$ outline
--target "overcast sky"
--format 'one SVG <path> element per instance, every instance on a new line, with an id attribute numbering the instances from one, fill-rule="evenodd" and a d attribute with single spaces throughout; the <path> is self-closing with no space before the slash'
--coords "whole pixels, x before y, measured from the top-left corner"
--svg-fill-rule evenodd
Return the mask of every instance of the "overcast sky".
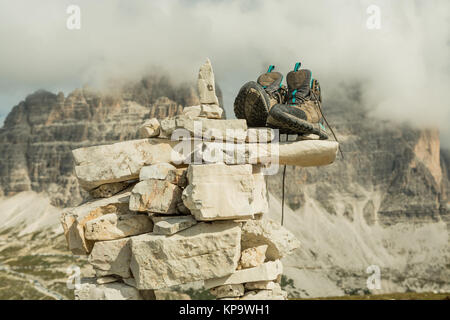
<path id="1" fill-rule="evenodd" d="M 211 58 L 216 75 L 224 93 L 227 111 L 230 115 L 234 96 L 244 82 L 255 79 L 272 62 L 280 72 L 287 73 L 298 59 L 320 80 L 325 95 L 334 93 L 344 81 L 350 83 L 357 81 L 363 83 L 363 97 L 365 105 L 373 109 L 376 116 L 407 120 L 419 126 L 439 126 L 445 139 L 450 142 L 449 74 L 450 6 L 448 0 L 401 0 L 391 1 L 363 0 L 221 1 L 189 1 L 177 0 L 153 1 L 125 0 L 67 1 L 63 0 L 45 1 L 0 0 L 0 120 L 26 95 L 40 88 L 67 93 L 85 83 L 100 87 L 110 77 L 135 79 L 157 66 L 163 68 L 177 81 L 195 78 L 199 66 L 207 57 Z M 67 30 L 67 7 L 73 4 L 81 8 L 81 30 Z M 367 22 L 374 14 L 366 11 L 371 4 L 380 7 L 381 29 L 368 29 Z"/>

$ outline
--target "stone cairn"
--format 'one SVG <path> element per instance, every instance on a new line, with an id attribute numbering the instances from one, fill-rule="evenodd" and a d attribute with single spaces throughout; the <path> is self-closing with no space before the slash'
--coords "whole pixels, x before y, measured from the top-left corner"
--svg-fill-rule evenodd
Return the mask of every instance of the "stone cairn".
<path id="1" fill-rule="evenodd" d="M 90 193 L 91 199 L 77 207 L 67 209 L 62 213 L 61 221 L 69 248 L 75 255 L 89 255 L 88 262 L 94 267 L 96 278 L 83 279 L 75 291 L 75 297 L 80 300 L 145 299 L 158 299 L 159 293 L 173 286 L 200 281 L 219 299 L 286 299 L 287 295 L 279 286 L 283 269 L 280 259 L 301 246 L 293 234 L 276 222 L 266 217 L 268 210 L 267 193 L 264 174 L 278 159 L 278 165 L 318 166 L 330 164 L 335 160 L 338 145 L 335 141 L 299 140 L 280 142 L 278 136 L 270 128 L 247 128 L 246 121 L 241 119 L 221 120 L 222 112 L 215 93 L 214 76 L 211 64 L 209 60 L 200 68 L 198 82 L 200 105 L 183 108 L 183 114 L 160 121 L 154 118 L 145 121 L 138 131 L 141 139 L 73 150 L 76 175 L 81 186 Z"/>

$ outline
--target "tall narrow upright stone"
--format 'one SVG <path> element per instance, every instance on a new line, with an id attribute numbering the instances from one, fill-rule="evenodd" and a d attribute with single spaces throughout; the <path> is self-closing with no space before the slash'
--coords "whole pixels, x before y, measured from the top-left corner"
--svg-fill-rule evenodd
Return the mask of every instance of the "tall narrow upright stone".
<path id="1" fill-rule="evenodd" d="M 200 100 L 200 104 L 219 104 L 219 102 L 215 92 L 215 82 L 213 70 L 211 63 L 209 59 L 200 67 L 198 78 L 198 88 Z"/>

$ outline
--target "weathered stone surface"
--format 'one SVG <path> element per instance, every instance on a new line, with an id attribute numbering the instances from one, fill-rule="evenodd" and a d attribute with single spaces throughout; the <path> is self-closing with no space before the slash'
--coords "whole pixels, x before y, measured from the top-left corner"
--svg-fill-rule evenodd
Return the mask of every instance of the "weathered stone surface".
<path id="1" fill-rule="evenodd" d="M 246 293 L 240 300 L 285 300 L 287 296 L 285 292 L 281 290 L 276 292 L 271 290 L 261 290 L 257 291 L 251 291 Z"/>
<path id="2" fill-rule="evenodd" d="M 171 183 L 179 186 L 179 187 L 184 189 L 187 185 L 188 184 L 187 177 L 187 168 L 177 168 L 179 169 L 170 170 L 167 175 L 166 180 L 167 181 Z"/>
<path id="3" fill-rule="evenodd" d="M 245 283 L 245 289 L 250 291 L 251 290 L 276 290 L 278 287 L 280 291 L 281 289 L 281 288 L 279 284 L 273 281 L 259 281 L 255 282 L 251 282 Z"/>
<path id="4" fill-rule="evenodd" d="M 192 216 L 171 216 L 167 217 L 151 217 L 154 223 L 153 234 L 164 235 L 170 235 L 186 229 L 191 227 L 198 223 Z"/>
<path id="5" fill-rule="evenodd" d="M 120 278 L 119 277 L 111 276 L 106 276 L 102 277 L 96 278 L 96 283 L 99 284 L 104 284 L 111 283 L 119 281 Z"/>
<path id="6" fill-rule="evenodd" d="M 201 105 L 185 107 L 183 110 L 182 114 L 187 117 L 192 119 L 200 117 L 211 119 L 220 119 L 222 118 L 223 110 L 219 105 L 213 104 L 203 104 Z"/>
<path id="7" fill-rule="evenodd" d="M 338 149 L 338 143 L 334 141 L 310 140 L 305 141 L 300 141 L 277 143 L 229 143 L 205 141 L 195 147 L 194 151 L 197 158 L 204 163 L 214 163 L 223 162 L 227 164 L 261 164 L 278 163 L 278 165 L 290 165 L 303 167 L 328 165 L 334 162 Z"/>
<path id="8" fill-rule="evenodd" d="M 199 117 L 195 118 L 190 118 L 184 115 L 183 115 L 168 119 L 163 119 L 161 122 L 161 131 L 164 136 L 171 137 L 173 132 L 177 129 L 185 129 L 185 131 L 181 132 L 183 137 L 187 136 L 194 137 L 200 137 L 209 141 L 220 140 L 218 141 L 237 142 L 244 143 L 247 135 L 247 125 L 245 119 L 226 119 L 228 120 L 220 119 L 221 120 L 203 118 Z"/>
<path id="9" fill-rule="evenodd" d="M 157 118 L 152 118 L 147 120 L 139 127 L 138 132 L 139 138 L 143 139 L 146 138 L 150 138 L 158 136 L 160 133 L 160 124 Z"/>
<path id="10" fill-rule="evenodd" d="M 182 190 L 177 186 L 166 181 L 162 180 L 149 179 L 140 182 L 134 186 L 131 193 L 129 207 L 131 211 L 151 212 L 165 214 L 173 214 L 177 213 L 177 204 L 181 199 Z"/>
<path id="11" fill-rule="evenodd" d="M 197 106 L 189 106 L 184 108 L 181 114 L 189 118 L 196 118 L 200 116 L 201 110 L 201 106 L 199 105 L 195 105 Z"/>
<path id="12" fill-rule="evenodd" d="M 89 194 L 94 198 L 106 198 L 110 197 L 127 188 L 130 184 L 131 183 L 123 182 L 116 182 L 118 183 L 114 183 L 104 184 L 94 189 L 89 191 Z"/>
<path id="13" fill-rule="evenodd" d="M 150 218 L 144 214 L 132 214 L 118 215 L 114 213 L 103 215 L 95 219 L 88 221 L 85 226 L 85 238 L 89 240 L 101 241 L 118 239 L 139 234 L 150 232 L 153 230 L 153 224 Z"/>
<path id="14" fill-rule="evenodd" d="M 243 249 L 254 247 L 266 244 L 268 246 L 266 254 L 267 260 L 274 260 L 279 259 L 289 254 L 300 246 L 300 243 L 292 233 L 278 223 L 267 218 L 256 220 L 248 220 L 242 223 L 242 240 L 241 244 Z"/>
<path id="15" fill-rule="evenodd" d="M 239 266 L 243 269 L 255 267 L 263 263 L 264 263 L 266 257 L 266 253 L 268 246 L 269 245 L 263 245 L 256 247 L 248 248 L 242 251 L 241 256 L 241 258 L 239 262 Z"/>
<path id="16" fill-rule="evenodd" d="M 198 76 L 198 91 L 201 104 L 219 104 L 219 102 L 215 92 L 215 82 L 213 70 L 211 63 L 208 58 L 206 61 L 200 68 Z"/>
<path id="17" fill-rule="evenodd" d="M 257 173 L 253 174 L 251 165 L 240 165 L 230 166 L 223 164 L 210 164 L 208 165 L 190 165 L 187 174 L 189 184 L 183 192 L 183 201 L 185 205 L 191 212 L 197 220 L 203 221 L 233 219 L 247 217 L 251 217 L 255 214 L 267 212 L 268 208 L 266 196 L 264 179 L 261 173 Z"/>
<path id="18" fill-rule="evenodd" d="M 278 275 L 282 274 L 283 269 L 281 261 L 278 260 L 274 261 L 267 262 L 257 267 L 235 271 L 233 274 L 218 278 L 213 279 L 205 280 L 205 288 L 208 289 L 219 286 L 230 284 L 240 284 L 248 282 L 265 281 L 275 280 Z"/>
<path id="19" fill-rule="evenodd" d="M 131 257 L 130 242 L 130 238 L 125 238 L 123 239 L 96 242 L 92 251 L 88 259 L 89 262 L 94 268 L 98 277 L 113 275 L 119 276 L 123 278 L 128 278 L 131 276 L 130 271 L 130 261 Z"/>
<path id="20" fill-rule="evenodd" d="M 170 170 L 177 169 L 172 165 L 168 163 L 158 163 L 148 166 L 144 166 L 140 171 L 139 175 L 139 179 L 140 181 L 145 180 L 152 179 L 165 180 Z"/>
<path id="21" fill-rule="evenodd" d="M 213 223 L 201 223 L 171 236 L 167 236 L 148 234 L 132 237 L 131 242 L 132 253 L 131 268 L 138 289 L 159 289 L 185 283 L 201 280 L 220 277 L 230 274 L 236 269 L 240 254 L 240 228 L 235 222 L 215 222 Z"/>
<path id="22" fill-rule="evenodd" d="M 191 300 L 191 297 L 187 294 L 180 292 L 175 291 L 173 290 L 164 289 L 162 290 L 154 290 L 155 298 L 157 300 Z"/>
<path id="23" fill-rule="evenodd" d="M 285 165 L 289 165 L 305 167 L 314 166 L 322 166 L 330 164 L 335 161 L 339 145 L 337 141 L 309 140 L 304 141 L 288 142 L 279 144 L 279 163 Z"/>
<path id="24" fill-rule="evenodd" d="M 145 139 L 126 141 L 108 145 L 96 146 L 76 149 L 72 151 L 75 162 L 75 172 L 81 186 L 87 190 L 90 190 L 102 184 L 138 179 L 140 170 L 144 165 L 148 165 L 160 162 L 166 162 L 181 161 L 185 158 L 172 149 L 178 142 L 165 139 L 153 138 L 155 139 Z"/>
<path id="25" fill-rule="evenodd" d="M 75 289 L 75 300 L 143 300 L 139 292 L 136 288 L 129 286 L 123 283 L 115 282 L 113 283 L 104 284 L 86 283 L 82 283 L 79 289 Z"/>
<path id="26" fill-rule="evenodd" d="M 83 254 L 88 254 L 92 249 L 94 242 L 90 240 L 85 239 L 85 224 L 89 221 L 99 217 L 105 214 L 115 213 L 121 215 L 130 213 L 129 208 L 130 188 L 129 188 L 111 197 L 87 202 L 77 207 L 64 210 L 61 216 L 61 221 L 69 249 L 74 254 L 82 255 Z"/>
<path id="27" fill-rule="evenodd" d="M 219 105 L 215 104 L 203 104 L 199 107 L 201 107 L 201 110 L 199 114 L 200 117 L 205 117 L 209 119 L 220 119 L 222 118 L 223 110 Z"/>
<path id="28" fill-rule="evenodd" d="M 227 284 L 229 285 L 225 285 L 213 288 L 210 290 L 211 294 L 212 294 L 218 298 L 238 297 L 243 296 L 245 291 L 244 286 L 243 284 Z"/>

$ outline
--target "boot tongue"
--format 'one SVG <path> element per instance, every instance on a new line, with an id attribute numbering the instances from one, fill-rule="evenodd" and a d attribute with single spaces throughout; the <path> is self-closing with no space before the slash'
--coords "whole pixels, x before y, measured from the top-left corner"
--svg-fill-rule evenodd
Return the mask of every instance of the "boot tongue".
<path id="1" fill-rule="evenodd" d="M 287 78 L 287 82 L 289 90 L 291 93 L 295 91 L 295 94 L 298 95 L 302 96 L 306 98 L 309 95 L 310 91 L 311 75 L 311 71 L 306 69 L 301 69 L 303 70 L 296 71 L 292 71 L 288 74 Z"/>

